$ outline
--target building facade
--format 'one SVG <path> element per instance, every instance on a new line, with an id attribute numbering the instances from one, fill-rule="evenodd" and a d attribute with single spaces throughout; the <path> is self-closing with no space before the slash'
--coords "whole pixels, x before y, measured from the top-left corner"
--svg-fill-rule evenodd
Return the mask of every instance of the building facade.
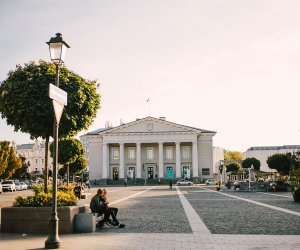
<path id="1" fill-rule="evenodd" d="M 85 149 L 89 165 L 89 170 L 90 180 L 110 179 L 115 180 L 127 178 L 132 179 L 138 178 L 145 179 L 176 179 L 185 178 L 192 179 L 211 178 L 213 175 L 213 137 L 217 132 L 181 125 L 167 121 L 163 118 L 146 117 L 117 127 L 99 129 L 81 136 L 80 139 Z"/>
<path id="2" fill-rule="evenodd" d="M 45 166 L 45 143 L 37 140 L 36 139 L 35 143 L 29 144 L 25 144 L 17 145 L 16 148 L 16 152 L 17 156 L 22 156 L 26 158 L 26 162 L 29 162 L 30 164 L 28 171 L 29 173 L 38 172 L 43 173 Z M 53 170 L 53 160 L 50 156 L 50 151 L 48 151 L 48 165 L 49 169 Z"/>
<path id="3" fill-rule="evenodd" d="M 259 160 L 261 164 L 260 170 L 262 171 L 269 172 L 275 171 L 271 169 L 270 169 L 267 164 L 267 160 L 269 156 L 276 154 L 281 154 L 292 153 L 296 152 L 300 149 L 300 145 L 285 145 L 281 146 L 272 146 L 254 147 L 250 147 L 247 151 L 243 153 L 243 159 L 249 158 L 253 157 Z"/>

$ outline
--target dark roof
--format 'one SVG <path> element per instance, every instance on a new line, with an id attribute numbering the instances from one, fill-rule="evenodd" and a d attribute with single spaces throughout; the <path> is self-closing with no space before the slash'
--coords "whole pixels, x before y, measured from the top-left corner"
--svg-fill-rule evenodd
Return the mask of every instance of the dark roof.
<path id="1" fill-rule="evenodd" d="M 290 149 L 300 149 L 300 145 L 285 145 L 281 146 L 262 146 L 254 147 L 250 147 L 247 151 L 264 150 L 273 150 Z"/>
<path id="2" fill-rule="evenodd" d="M 84 135 L 97 135 L 102 132 L 108 130 L 112 128 L 102 128 L 89 132 L 86 134 Z"/>
<path id="3" fill-rule="evenodd" d="M 17 150 L 26 149 L 32 149 L 34 144 L 20 144 L 22 145 L 17 145 Z"/>
<path id="4" fill-rule="evenodd" d="M 32 143 L 30 144 L 25 144 L 17 145 L 17 150 L 29 149 L 33 149 L 33 147 L 35 144 L 36 143 Z M 45 148 L 45 142 L 41 142 L 40 145 L 41 148 Z"/>

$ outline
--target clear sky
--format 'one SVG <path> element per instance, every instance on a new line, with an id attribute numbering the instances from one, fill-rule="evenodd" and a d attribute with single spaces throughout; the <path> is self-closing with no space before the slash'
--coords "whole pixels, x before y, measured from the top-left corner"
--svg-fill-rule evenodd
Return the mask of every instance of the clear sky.
<path id="1" fill-rule="evenodd" d="M 119 0 L 71 0 L 67 1 L 15 0 L 0 0 L 0 81 L 6 79 L 8 71 L 15 69 L 15 65 L 41 59 L 49 61 L 49 53 L 46 42 L 59 31 L 71 47 L 67 53 L 66 66 L 87 79 L 97 79 L 101 85 L 98 91 L 102 94 L 101 107 L 94 123 L 88 131 L 103 127 L 106 121 L 110 121 L 114 126 L 119 125 L 120 121 L 129 122 L 149 115 L 149 108 L 146 100 L 150 97 L 150 115 L 154 117 L 165 116 L 167 120 L 180 124 L 217 131 L 214 141 L 214 146 L 243 151 L 252 146 L 264 146 L 300 144 L 300 116 L 298 112 L 300 97 L 300 1 L 284 0 Z M 14 132 L 12 127 L 7 126 L 5 120 L 0 120 L 0 140 L 15 140 L 17 144 L 29 142 L 29 135 Z"/>

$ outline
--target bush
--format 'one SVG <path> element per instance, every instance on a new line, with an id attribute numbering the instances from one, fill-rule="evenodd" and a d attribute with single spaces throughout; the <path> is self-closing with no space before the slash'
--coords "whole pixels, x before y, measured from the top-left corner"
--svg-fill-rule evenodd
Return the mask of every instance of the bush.
<path id="1" fill-rule="evenodd" d="M 52 189 L 49 189 L 49 193 L 45 193 L 42 191 L 44 187 L 40 187 L 36 186 L 33 189 L 35 193 L 32 195 L 25 197 L 20 196 L 20 195 L 16 197 L 14 204 L 15 207 L 51 207 L 52 205 Z M 58 188 L 57 195 L 57 205 L 58 207 L 67 206 L 72 206 L 77 205 L 76 197 L 73 191 L 73 187 L 62 186 Z"/>

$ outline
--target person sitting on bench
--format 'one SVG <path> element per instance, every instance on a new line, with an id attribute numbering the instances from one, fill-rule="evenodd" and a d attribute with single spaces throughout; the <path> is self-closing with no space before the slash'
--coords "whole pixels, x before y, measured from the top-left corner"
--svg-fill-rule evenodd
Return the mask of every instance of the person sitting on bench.
<path id="1" fill-rule="evenodd" d="M 97 223 L 97 227 L 104 228 L 110 228 L 109 224 L 108 226 L 109 218 L 110 214 L 105 203 L 102 198 L 103 192 L 103 190 L 102 189 L 98 189 L 96 194 L 92 197 L 90 204 L 90 208 L 93 213 L 98 213 L 98 216 L 100 216 L 104 214 L 104 218 Z"/>
<path id="2" fill-rule="evenodd" d="M 103 192 L 101 196 L 102 196 L 102 201 L 105 202 L 107 209 L 108 210 L 111 217 L 113 221 L 108 220 L 110 221 L 109 222 L 114 226 L 119 226 L 117 227 L 122 228 L 126 226 L 124 224 L 120 224 L 116 217 L 118 212 L 118 208 L 114 207 L 112 207 L 108 206 L 109 202 L 107 200 L 107 190 L 105 189 L 103 189 Z"/>

